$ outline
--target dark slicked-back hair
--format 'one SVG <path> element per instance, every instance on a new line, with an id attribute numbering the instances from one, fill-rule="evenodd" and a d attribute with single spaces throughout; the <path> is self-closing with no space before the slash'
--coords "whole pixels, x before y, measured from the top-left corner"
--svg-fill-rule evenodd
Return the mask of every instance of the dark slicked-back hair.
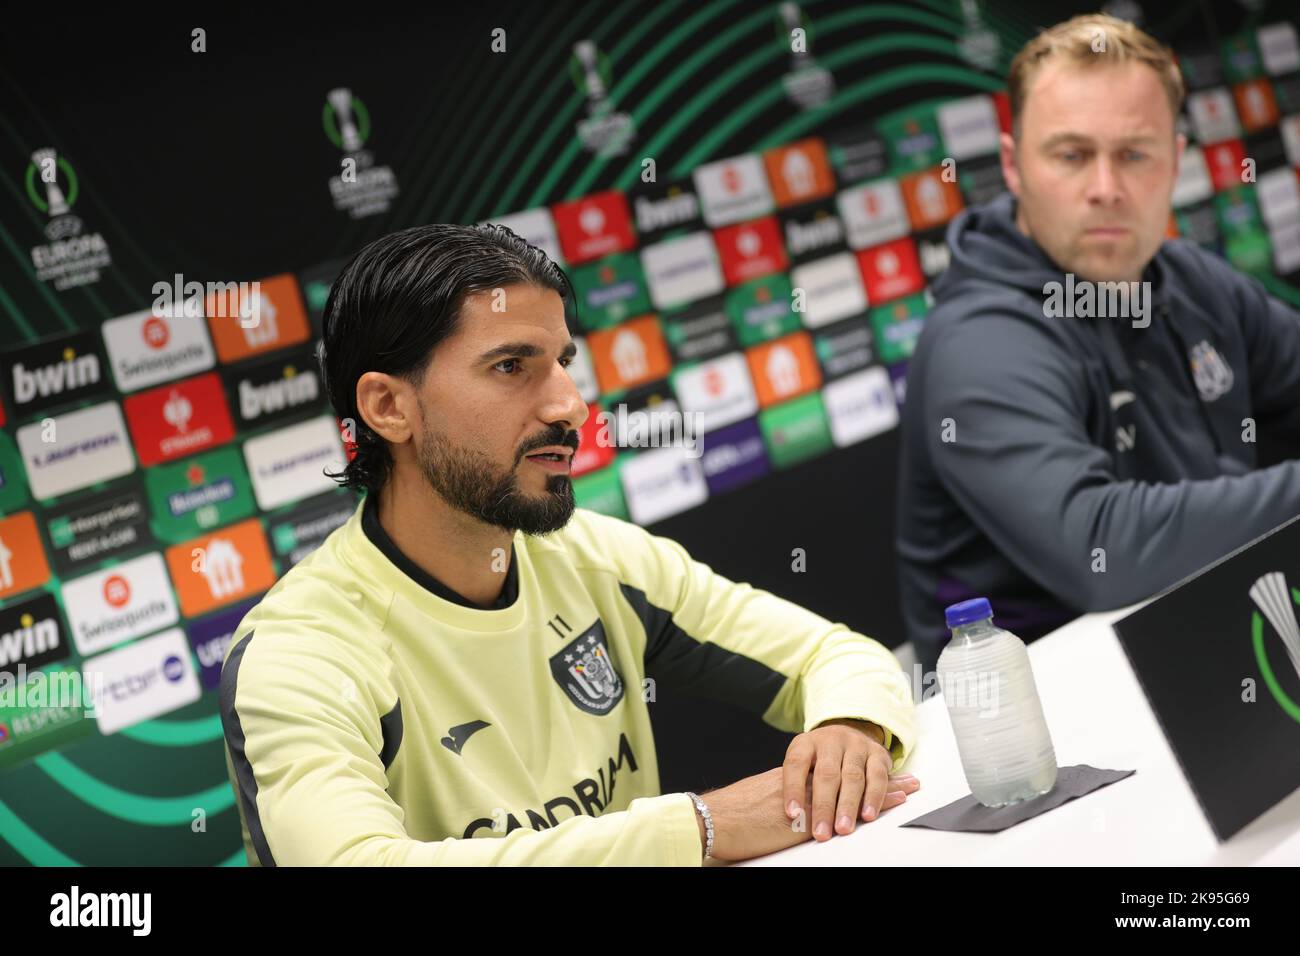
<path id="1" fill-rule="evenodd" d="M 322 341 L 316 352 L 327 392 L 337 417 L 355 422 L 356 455 L 341 472 L 330 475 L 344 487 L 369 490 L 382 488 L 394 463 L 386 441 L 368 427 L 359 414 L 356 402 L 356 384 L 363 373 L 374 370 L 418 382 L 428 367 L 435 347 L 455 331 L 464 299 L 470 294 L 521 283 L 555 290 L 567 306 L 575 300 L 568 276 L 544 253 L 504 226 L 493 224 L 472 225 L 432 224 L 395 232 L 368 244 L 349 261 L 332 285 L 325 308 Z"/>

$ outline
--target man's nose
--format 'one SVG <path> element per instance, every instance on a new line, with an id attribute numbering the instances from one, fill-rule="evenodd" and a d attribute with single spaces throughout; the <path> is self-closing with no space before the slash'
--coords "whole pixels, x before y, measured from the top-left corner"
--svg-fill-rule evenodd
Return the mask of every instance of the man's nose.
<path id="1" fill-rule="evenodd" d="M 1108 204 L 1114 203 L 1121 195 L 1120 184 L 1113 161 L 1108 156 L 1100 156 L 1096 161 L 1089 186 L 1089 193 L 1088 198 L 1093 201 Z"/>
<path id="2" fill-rule="evenodd" d="M 548 422 L 566 421 L 571 429 L 577 430 L 581 428 L 589 416 L 588 407 L 569 372 L 557 362 L 547 383 L 547 392 L 545 404 L 540 414 L 542 420 Z"/>

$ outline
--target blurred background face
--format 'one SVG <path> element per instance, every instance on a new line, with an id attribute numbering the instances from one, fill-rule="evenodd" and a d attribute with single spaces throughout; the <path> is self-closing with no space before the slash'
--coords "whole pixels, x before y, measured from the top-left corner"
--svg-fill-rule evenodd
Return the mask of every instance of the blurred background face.
<path id="1" fill-rule="evenodd" d="M 579 446 L 578 431 L 587 418 L 587 409 L 567 369 L 574 354 L 561 299 L 553 290 L 522 284 L 503 287 L 504 311 L 493 311 L 493 292 L 471 294 L 462 307 L 457 330 L 439 345 L 418 392 L 422 423 L 416 451 L 420 468 L 431 488 L 453 506 L 489 524 L 537 535 L 560 529 L 571 517 L 575 504 L 570 472 L 572 452 Z"/>
<path id="2" fill-rule="evenodd" d="M 1162 243 L 1171 211 L 1170 200 L 1185 139 L 1175 136 L 1175 118 L 1155 70 L 1141 62 L 1080 67 L 1064 57 L 1046 61 L 1033 75 L 1021 113 L 1018 140 L 1002 135 L 1002 167 L 1009 188 L 1018 199 L 1017 225 L 1040 245 L 1062 270 L 1093 281 L 1135 281 Z"/>

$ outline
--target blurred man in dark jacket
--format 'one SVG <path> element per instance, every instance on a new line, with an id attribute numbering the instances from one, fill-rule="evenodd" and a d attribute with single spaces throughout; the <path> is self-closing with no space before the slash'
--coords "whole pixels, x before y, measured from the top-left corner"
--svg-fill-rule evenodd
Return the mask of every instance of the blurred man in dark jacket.
<path id="1" fill-rule="evenodd" d="M 1002 136 L 1001 165 L 1010 193 L 960 214 L 947 231 L 953 262 L 935 289 L 936 300 L 909 368 L 900 474 L 898 547 L 904 617 L 920 663 L 930 671 L 948 638 L 942 608 L 975 595 L 990 598 L 998 623 L 1030 641 L 1081 612 L 1116 608 L 1150 596 L 1300 513 L 1300 461 L 1256 471 L 1255 427 L 1263 421 L 1300 435 L 1300 314 L 1267 294 L 1261 285 L 1188 240 L 1164 240 L 1184 141 L 1175 126 L 1185 91 L 1171 52 L 1129 23 L 1101 15 L 1077 17 L 1032 40 L 1013 61 L 1008 82 L 1014 133 Z"/>

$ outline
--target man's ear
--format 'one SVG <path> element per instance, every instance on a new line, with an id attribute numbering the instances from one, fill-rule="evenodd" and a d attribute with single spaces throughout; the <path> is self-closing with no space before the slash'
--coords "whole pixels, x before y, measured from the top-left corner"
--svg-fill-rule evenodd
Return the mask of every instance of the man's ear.
<path id="1" fill-rule="evenodd" d="M 1011 135 L 1007 133 L 1001 133 L 999 138 L 1000 148 L 1000 161 L 1003 178 L 1010 192 L 1018 199 L 1020 198 L 1021 186 L 1020 175 L 1017 163 L 1017 144 Z"/>
<path id="2" fill-rule="evenodd" d="M 400 444 L 410 439 L 417 427 L 414 417 L 418 414 L 418 404 L 411 384 L 402 378 L 384 373 L 371 371 L 361 375 L 356 386 L 356 401 L 359 415 L 372 430 L 391 443 Z"/>

